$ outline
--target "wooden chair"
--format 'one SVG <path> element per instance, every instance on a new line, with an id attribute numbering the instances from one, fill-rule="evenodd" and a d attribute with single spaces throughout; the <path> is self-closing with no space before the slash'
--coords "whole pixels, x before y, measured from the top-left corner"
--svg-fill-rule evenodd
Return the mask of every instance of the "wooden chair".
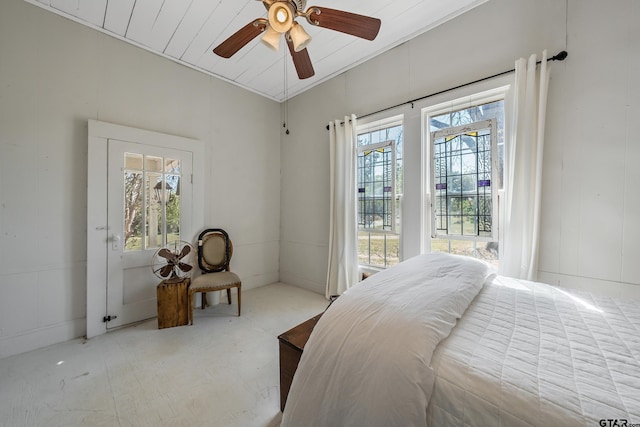
<path id="1" fill-rule="evenodd" d="M 196 293 L 202 293 L 202 310 L 208 305 L 206 299 L 206 292 L 227 290 L 228 303 L 231 304 L 231 288 L 237 288 L 238 300 L 238 317 L 241 313 L 241 280 L 236 274 L 230 271 L 229 265 L 233 251 L 233 245 L 227 233 L 221 229 L 206 229 L 198 236 L 198 264 L 202 274 L 191 281 L 188 291 L 189 319 L 189 325 L 193 324 L 194 297 Z"/>

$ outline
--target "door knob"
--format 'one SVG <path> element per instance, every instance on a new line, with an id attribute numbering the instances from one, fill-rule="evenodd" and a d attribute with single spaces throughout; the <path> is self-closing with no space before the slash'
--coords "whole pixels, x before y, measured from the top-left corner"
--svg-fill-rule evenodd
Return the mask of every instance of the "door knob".
<path id="1" fill-rule="evenodd" d="M 110 239 L 112 243 L 112 250 L 116 251 L 120 250 L 121 244 L 120 245 L 121 239 L 122 238 L 118 235 L 112 234 L 111 239 Z"/>

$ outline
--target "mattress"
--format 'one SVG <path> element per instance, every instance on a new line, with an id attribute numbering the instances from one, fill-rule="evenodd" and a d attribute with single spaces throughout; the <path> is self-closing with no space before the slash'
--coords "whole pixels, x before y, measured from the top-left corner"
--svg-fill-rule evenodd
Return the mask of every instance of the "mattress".
<path id="1" fill-rule="evenodd" d="M 433 355 L 431 365 L 435 373 L 434 387 L 427 411 L 427 424 L 431 426 L 574 426 L 629 425 L 640 423 L 640 304 L 636 301 L 626 301 L 565 290 L 544 284 L 499 277 L 485 285 L 447 338 L 441 341 Z"/>

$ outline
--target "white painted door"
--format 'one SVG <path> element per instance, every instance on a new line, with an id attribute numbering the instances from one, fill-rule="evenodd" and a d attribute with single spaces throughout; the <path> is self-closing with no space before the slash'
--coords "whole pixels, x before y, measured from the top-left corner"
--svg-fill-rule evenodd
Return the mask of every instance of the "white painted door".
<path id="1" fill-rule="evenodd" d="M 151 267 L 152 258 L 156 251 L 171 242 L 183 240 L 190 241 L 192 236 L 191 211 L 193 197 L 192 184 L 193 152 L 139 143 L 108 139 L 108 179 L 107 210 L 108 228 L 107 261 L 107 318 L 106 324 L 108 329 L 155 317 L 157 313 L 156 287 L 161 280 L 153 274 Z"/>

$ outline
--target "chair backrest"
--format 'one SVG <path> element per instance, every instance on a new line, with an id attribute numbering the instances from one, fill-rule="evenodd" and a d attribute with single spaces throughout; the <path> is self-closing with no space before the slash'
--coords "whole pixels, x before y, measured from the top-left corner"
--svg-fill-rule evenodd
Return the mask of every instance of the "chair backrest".
<path id="1" fill-rule="evenodd" d="M 221 229 L 206 229 L 199 234 L 198 241 L 198 263 L 200 268 L 203 273 L 209 273 L 225 271 L 229 271 L 229 265 L 233 250 L 233 245 L 227 233 Z"/>

